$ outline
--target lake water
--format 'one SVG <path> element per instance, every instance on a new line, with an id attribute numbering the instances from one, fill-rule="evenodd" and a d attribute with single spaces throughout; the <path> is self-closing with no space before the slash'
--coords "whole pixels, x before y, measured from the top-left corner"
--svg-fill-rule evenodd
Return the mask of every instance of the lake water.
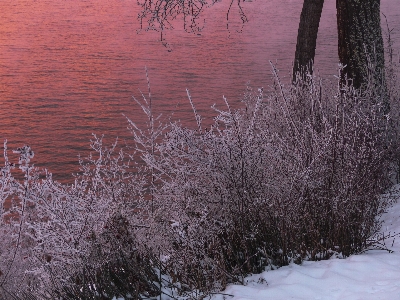
<path id="1" fill-rule="evenodd" d="M 105 140 L 108 145 L 118 136 L 120 140 L 129 144 L 131 139 L 123 113 L 138 123 L 143 123 L 143 115 L 131 96 L 140 97 L 140 91 L 147 92 L 145 65 L 148 68 L 154 105 L 157 111 L 170 112 L 177 107 L 173 118 L 189 123 L 193 119 L 185 88 L 189 89 L 199 112 L 210 122 L 212 115 L 210 108 L 211 104 L 223 105 L 222 98 L 224 94 L 234 106 L 238 104 L 248 81 L 254 87 L 269 86 L 271 75 L 269 60 L 276 62 L 282 76 L 288 76 L 294 54 L 302 0 L 268 0 L 245 3 L 244 8 L 249 21 L 239 33 L 241 27 L 238 15 L 234 10 L 231 15 L 230 32 L 226 28 L 226 12 L 230 1 L 222 1 L 204 12 L 205 26 L 200 36 L 185 33 L 180 23 L 176 23 L 176 29 L 167 33 L 167 40 L 173 51 L 168 51 L 159 40 L 160 36 L 157 32 L 138 31 L 139 27 L 137 16 L 139 9 L 135 0 L 15 0 L 0 2 L 0 140 L 8 139 L 9 149 L 29 143 L 35 152 L 34 162 L 36 166 L 48 168 L 58 180 L 70 180 L 72 172 L 78 172 L 77 155 L 87 156 L 92 133 L 105 135 Z M 319 32 L 316 55 L 316 67 L 322 76 L 330 79 L 335 74 L 338 63 L 335 0 L 326 0 Z M 395 40 L 400 42 L 400 0 L 382 0 L 382 10 L 387 16 Z"/>

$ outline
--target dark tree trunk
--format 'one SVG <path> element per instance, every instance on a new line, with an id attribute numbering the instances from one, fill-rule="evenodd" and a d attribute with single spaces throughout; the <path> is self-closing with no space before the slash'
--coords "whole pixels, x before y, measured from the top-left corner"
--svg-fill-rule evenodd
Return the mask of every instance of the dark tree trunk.
<path id="1" fill-rule="evenodd" d="M 361 88 L 368 84 L 371 78 L 374 83 L 380 89 L 381 97 L 386 97 L 387 92 L 384 73 L 384 49 L 380 19 L 380 0 L 336 0 L 338 35 L 338 49 L 339 59 L 342 65 L 346 66 L 343 71 L 343 80 L 347 75 L 347 78 L 352 80 L 354 87 Z"/>
<path id="2" fill-rule="evenodd" d="M 293 69 L 293 80 L 294 82 L 298 73 L 302 74 L 306 71 L 312 72 L 312 66 L 314 59 L 315 55 L 316 43 L 318 31 L 324 0 L 304 0 L 303 6 L 300 18 L 295 56 L 295 59 Z"/>

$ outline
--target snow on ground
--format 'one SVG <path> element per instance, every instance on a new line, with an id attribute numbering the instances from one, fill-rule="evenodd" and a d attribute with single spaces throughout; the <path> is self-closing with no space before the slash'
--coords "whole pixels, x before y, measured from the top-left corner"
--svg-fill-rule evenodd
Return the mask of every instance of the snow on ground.
<path id="1" fill-rule="evenodd" d="M 363 254 L 351 256 L 345 259 L 334 258 L 329 260 L 317 262 L 305 262 L 301 265 L 292 264 L 275 270 L 248 277 L 246 286 L 236 285 L 231 285 L 220 295 L 216 295 L 211 299 L 216 300 L 230 299 L 235 300 L 286 300 L 290 299 L 307 300 L 315 299 L 324 300 L 330 299 L 353 300 L 381 299 L 388 300 L 400 299 L 400 236 L 386 240 L 386 245 L 392 252 L 381 250 L 370 250 Z M 382 215 L 383 225 L 381 231 L 386 235 L 400 233 L 400 200 Z M 397 194 L 397 198 L 400 199 L 400 185 L 396 185 L 393 191 Z"/>

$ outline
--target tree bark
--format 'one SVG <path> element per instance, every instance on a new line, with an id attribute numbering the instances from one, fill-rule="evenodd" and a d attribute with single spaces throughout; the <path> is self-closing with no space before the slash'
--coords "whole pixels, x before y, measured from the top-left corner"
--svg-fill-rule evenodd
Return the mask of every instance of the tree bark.
<path id="1" fill-rule="evenodd" d="M 312 73 L 312 66 L 314 61 L 315 55 L 316 43 L 318 31 L 324 0 L 304 0 L 303 6 L 300 18 L 295 56 L 295 59 L 293 69 L 293 81 L 295 81 L 299 71 L 303 77 L 306 71 Z"/>
<path id="2" fill-rule="evenodd" d="M 336 0 L 338 36 L 338 49 L 339 59 L 341 63 L 345 67 L 342 74 L 342 79 L 348 78 L 352 80 L 354 87 L 361 88 L 370 82 L 371 77 L 377 85 L 378 84 L 386 90 L 384 71 L 384 49 L 380 19 L 380 0 Z"/>

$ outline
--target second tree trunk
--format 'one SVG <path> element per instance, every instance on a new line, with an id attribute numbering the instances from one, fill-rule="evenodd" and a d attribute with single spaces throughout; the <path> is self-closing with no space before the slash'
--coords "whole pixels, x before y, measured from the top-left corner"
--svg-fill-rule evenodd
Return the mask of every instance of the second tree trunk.
<path id="1" fill-rule="evenodd" d="M 293 69 L 293 80 L 294 82 L 299 71 L 301 75 L 304 79 L 304 75 L 306 71 L 312 72 L 312 66 L 314 59 L 315 55 L 316 43 L 319 25 L 321 17 L 324 0 L 304 0 L 303 6 L 300 18 L 300 22 L 298 32 L 296 50 L 295 55 L 295 59 Z"/>

